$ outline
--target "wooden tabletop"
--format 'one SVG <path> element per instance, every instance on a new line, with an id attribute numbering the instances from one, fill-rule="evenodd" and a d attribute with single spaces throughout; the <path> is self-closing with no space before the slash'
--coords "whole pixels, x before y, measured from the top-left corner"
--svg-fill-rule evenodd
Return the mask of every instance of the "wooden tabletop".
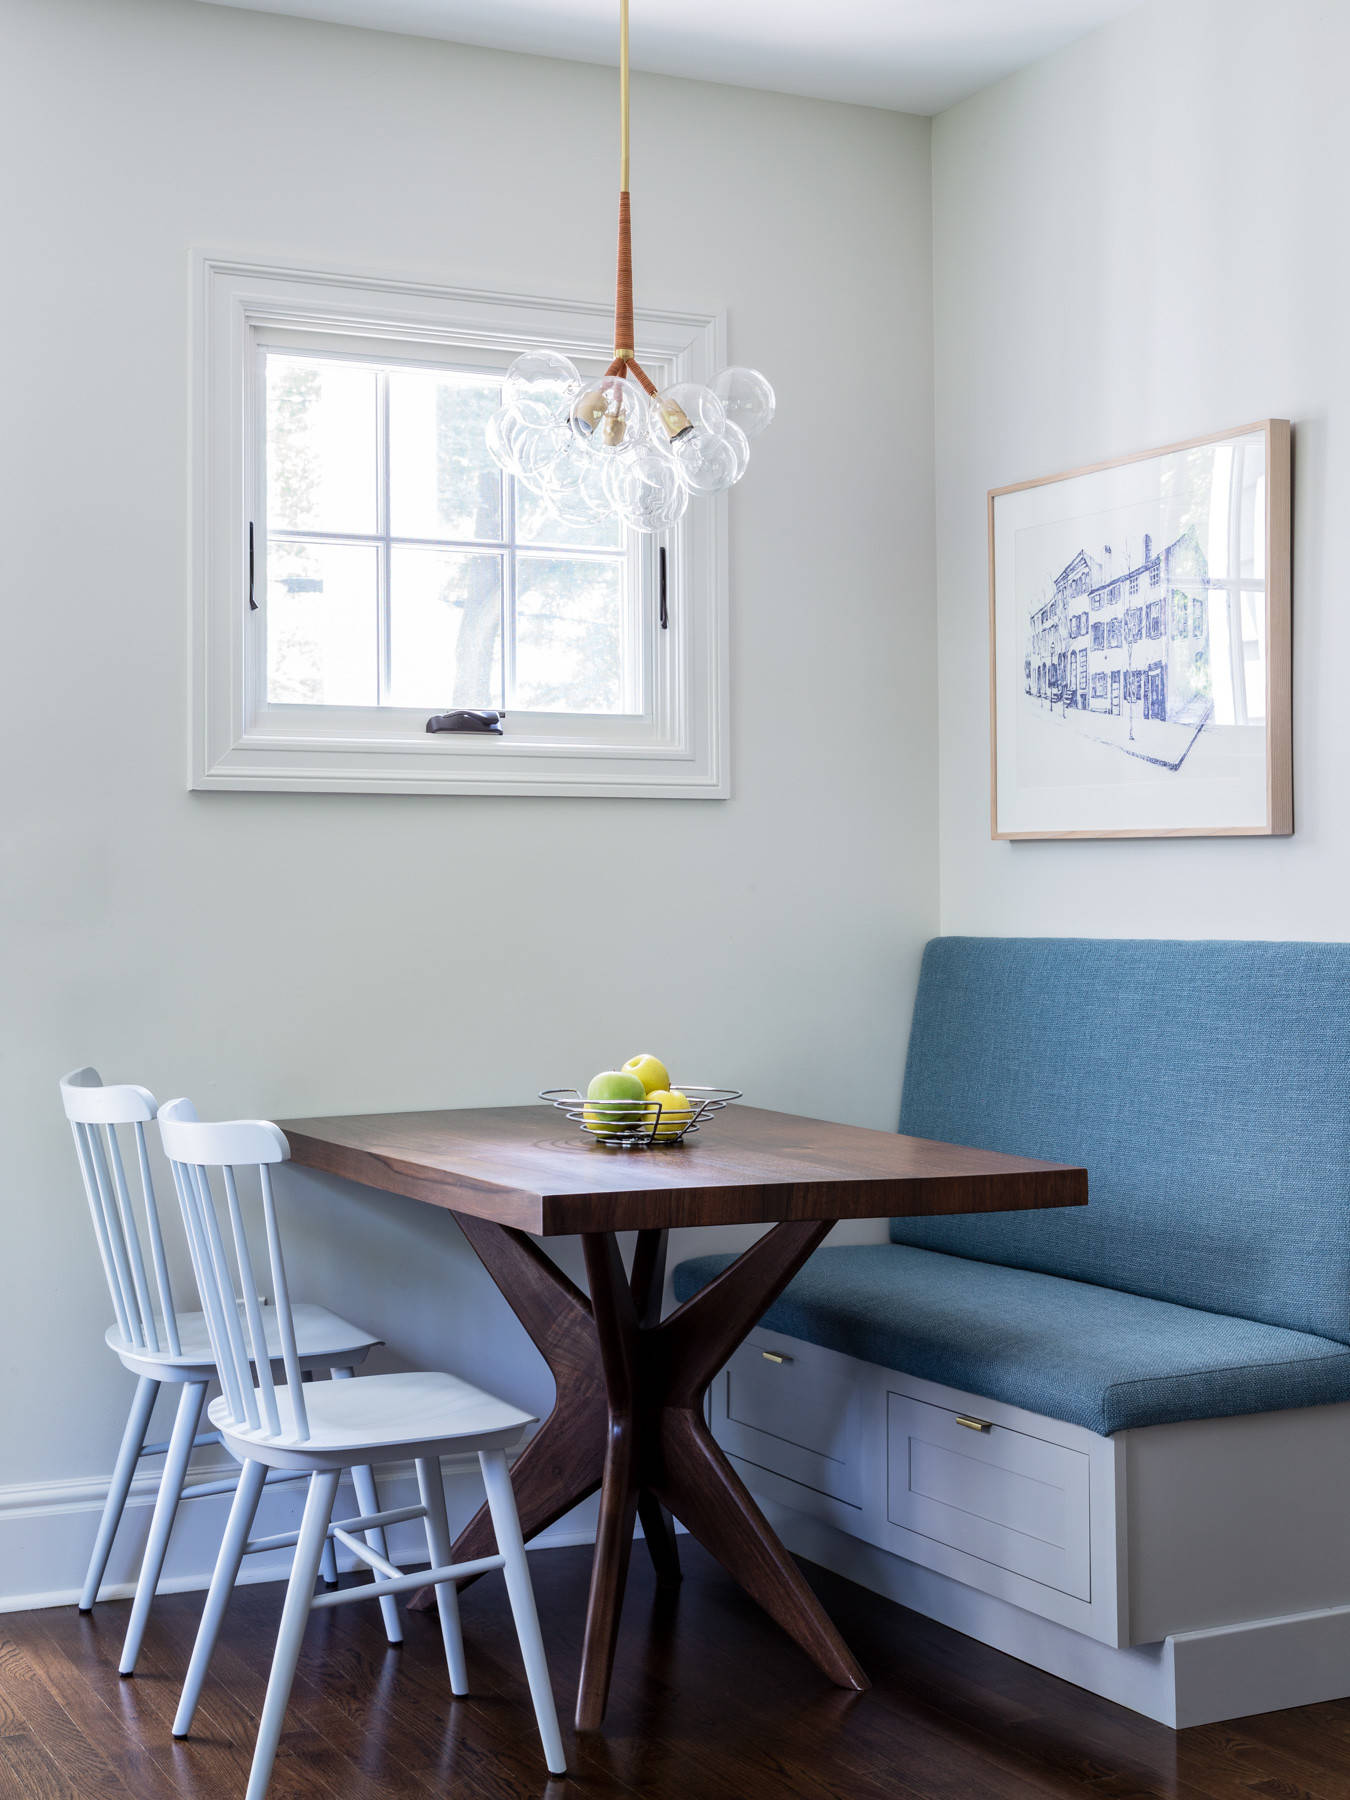
<path id="1" fill-rule="evenodd" d="M 729 1106 L 695 1136 L 677 1144 L 641 1151 L 611 1149 L 586 1137 L 547 1105 L 297 1119 L 282 1123 L 295 1163 L 541 1236 L 642 1228 L 1025 1210 L 1087 1203 L 1086 1170 L 740 1105 Z"/>

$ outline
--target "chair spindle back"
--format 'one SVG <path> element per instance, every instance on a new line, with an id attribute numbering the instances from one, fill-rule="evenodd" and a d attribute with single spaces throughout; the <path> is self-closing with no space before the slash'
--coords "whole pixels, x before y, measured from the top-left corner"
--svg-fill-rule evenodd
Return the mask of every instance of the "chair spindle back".
<path id="1" fill-rule="evenodd" d="M 178 1099 L 159 1108 L 158 1122 L 164 1150 L 170 1160 L 216 1364 L 232 1422 L 275 1441 L 306 1442 L 309 1428 L 270 1166 L 289 1159 L 288 1141 L 276 1125 L 266 1121 L 200 1122 L 190 1100 Z M 272 1370 L 253 1259 L 240 1203 L 236 1170 L 255 1167 L 260 1180 L 268 1261 L 291 1419 L 284 1419 Z M 224 1207 L 211 1178 L 217 1170 Z"/>
<path id="2" fill-rule="evenodd" d="M 119 1331 L 129 1347 L 181 1355 L 181 1346 L 156 1197 L 147 1152 L 144 1124 L 156 1118 L 156 1100 L 147 1089 L 132 1085 L 104 1086 L 97 1070 L 89 1066 L 69 1073 L 60 1082 L 63 1106 L 73 1134 L 96 1239 Z M 145 1245 L 129 1186 L 118 1127 L 132 1133 L 145 1233 Z M 157 1311 L 147 1271 L 146 1247 L 159 1303 Z"/>

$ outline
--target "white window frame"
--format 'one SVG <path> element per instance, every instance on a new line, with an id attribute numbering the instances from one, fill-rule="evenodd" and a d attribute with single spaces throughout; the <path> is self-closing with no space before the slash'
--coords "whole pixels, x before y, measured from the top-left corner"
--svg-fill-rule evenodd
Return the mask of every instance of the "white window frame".
<path id="1" fill-rule="evenodd" d="M 508 712 L 503 737 L 425 732 L 428 709 L 279 706 L 266 702 L 262 615 L 249 609 L 249 524 L 256 517 L 263 407 L 260 378 L 263 345 L 335 344 L 391 360 L 462 365 L 486 353 L 548 345 L 603 366 L 610 358 L 611 313 L 601 304 L 546 300 L 233 260 L 198 252 L 194 258 L 191 785 L 196 790 L 626 796 L 685 799 L 729 797 L 728 742 L 726 498 L 694 501 L 681 524 L 661 540 L 638 540 L 629 553 L 648 562 L 650 592 L 659 542 L 668 548 L 668 629 L 646 633 L 642 711 L 612 716 Z M 645 367 L 660 386 L 676 380 L 706 381 L 725 360 L 721 316 L 641 311 L 637 320 Z M 255 567 L 266 549 L 255 533 Z"/>

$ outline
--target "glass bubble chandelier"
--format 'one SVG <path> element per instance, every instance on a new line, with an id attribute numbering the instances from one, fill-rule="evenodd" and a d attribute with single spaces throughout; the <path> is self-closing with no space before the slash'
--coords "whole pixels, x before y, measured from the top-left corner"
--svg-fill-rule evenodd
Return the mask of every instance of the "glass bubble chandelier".
<path id="1" fill-rule="evenodd" d="M 487 446 L 496 463 L 539 497 L 559 520 L 583 527 L 615 516 L 633 531 L 655 534 L 677 524 L 693 498 L 715 495 L 733 486 L 747 471 L 751 440 L 768 426 L 776 409 L 773 387 L 759 371 L 743 367 L 725 368 L 707 385 L 681 381 L 660 392 L 636 360 L 629 185 L 629 65 L 628 0 L 620 0 L 620 179 L 614 358 L 600 378 L 585 378 L 567 356 L 542 349 L 520 355 L 506 370 L 504 404 L 487 425 Z"/>

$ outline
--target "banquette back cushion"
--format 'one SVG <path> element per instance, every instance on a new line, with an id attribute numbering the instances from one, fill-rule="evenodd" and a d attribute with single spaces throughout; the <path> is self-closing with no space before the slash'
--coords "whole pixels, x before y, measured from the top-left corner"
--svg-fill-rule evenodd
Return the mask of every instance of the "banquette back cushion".
<path id="1" fill-rule="evenodd" d="M 935 940 L 925 950 L 907 1062 L 900 1127 L 904 1133 L 1087 1166 L 1091 1201 L 1086 1208 L 945 1219 L 896 1219 L 890 1235 L 898 1243 L 1049 1273 L 1350 1342 L 1350 944 L 948 937 Z"/>

